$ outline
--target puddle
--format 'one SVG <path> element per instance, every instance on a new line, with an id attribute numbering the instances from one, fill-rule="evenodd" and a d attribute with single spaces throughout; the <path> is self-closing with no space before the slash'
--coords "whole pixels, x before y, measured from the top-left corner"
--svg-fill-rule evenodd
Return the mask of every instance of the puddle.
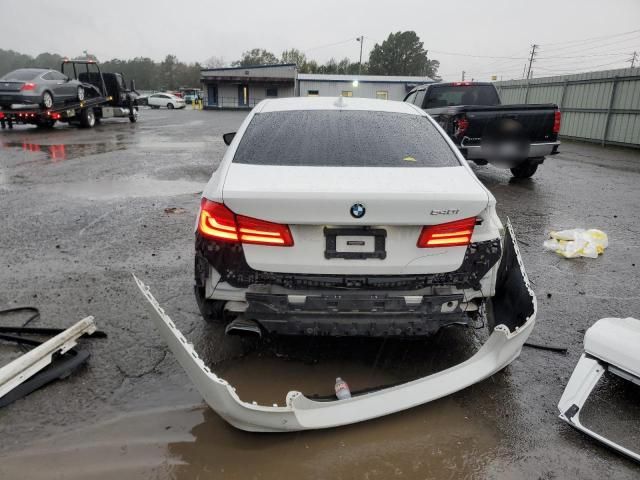
<path id="1" fill-rule="evenodd" d="M 127 149 L 125 145 L 121 143 L 115 142 L 80 144 L 43 144 L 24 142 L 2 142 L 2 148 L 16 148 L 33 154 L 43 153 L 49 159 L 55 162 L 71 159 L 101 154 L 114 151 Z"/>
<path id="2" fill-rule="evenodd" d="M 478 415 L 473 415 L 450 399 L 444 399 L 409 412 L 362 424 L 337 429 L 296 434 L 255 434 L 239 431 L 228 425 L 207 407 L 188 407 L 140 412 L 48 439 L 0 459 L 0 477 L 5 478 L 63 478 L 67 479 L 138 478 L 204 479 L 215 478 L 241 479 L 324 478 L 389 478 L 396 475 L 405 478 L 457 478 L 480 477 L 493 455 L 500 436 Z"/>
<path id="3" fill-rule="evenodd" d="M 91 180 L 38 186 L 36 189 L 41 192 L 58 194 L 76 198 L 81 198 L 93 200 L 110 200 L 124 198 L 151 197 L 163 197 L 202 192 L 204 184 L 185 180 L 159 180 L 141 177 L 134 177 L 130 178 L 106 180 Z"/>

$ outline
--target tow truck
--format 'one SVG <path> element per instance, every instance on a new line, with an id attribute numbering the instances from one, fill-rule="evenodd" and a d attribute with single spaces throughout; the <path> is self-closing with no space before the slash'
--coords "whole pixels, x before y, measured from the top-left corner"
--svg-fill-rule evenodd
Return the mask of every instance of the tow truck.
<path id="1" fill-rule="evenodd" d="M 104 118 L 128 117 L 131 123 L 136 123 L 138 115 L 138 95 L 135 89 L 135 84 L 132 79 L 128 89 L 122 73 L 103 73 L 95 60 L 75 60 L 63 59 L 60 70 L 61 72 L 84 83 L 86 88 L 85 100 L 69 102 L 48 108 L 31 106 L 24 108 L 0 109 L 0 127 L 12 129 L 15 124 L 31 124 L 43 128 L 51 128 L 59 121 L 78 125 L 83 128 L 92 128 Z"/>

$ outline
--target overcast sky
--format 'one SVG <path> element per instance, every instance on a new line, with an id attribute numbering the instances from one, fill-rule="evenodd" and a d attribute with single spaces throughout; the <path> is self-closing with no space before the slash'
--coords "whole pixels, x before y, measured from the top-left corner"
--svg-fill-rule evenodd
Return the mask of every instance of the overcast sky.
<path id="1" fill-rule="evenodd" d="M 635 49 L 640 55 L 640 0 L 479 0 L 376 2 L 371 1 L 299 0 L 289 2 L 272 0 L 219 1 L 191 0 L 174 1 L 146 0 L 109 0 L 98 2 L 83 0 L 48 1 L 44 0 L 0 0 L 2 16 L 2 41 L 0 47 L 34 55 L 46 51 L 72 56 L 80 55 L 84 49 L 97 55 L 99 60 L 145 56 L 160 60 L 169 52 L 184 61 L 203 61 L 212 56 L 219 56 L 230 62 L 238 58 L 242 51 L 256 47 L 268 49 L 278 56 L 283 50 L 293 47 L 301 49 L 310 57 L 322 62 L 332 57 L 358 60 L 359 46 L 354 37 L 365 35 L 363 60 L 376 42 L 382 42 L 391 31 L 415 30 L 429 51 L 429 57 L 441 61 L 440 72 L 445 80 L 459 79 L 464 69 L 468 78 L 488 79 L 492 73 L 506 79 L 521 77 L 531 43 L 541 44 L 540 54 L 533 68 L 535 77 L 595 69 L 623 68 Z M 481 55 L 512 58 L 481 58 Z"/>

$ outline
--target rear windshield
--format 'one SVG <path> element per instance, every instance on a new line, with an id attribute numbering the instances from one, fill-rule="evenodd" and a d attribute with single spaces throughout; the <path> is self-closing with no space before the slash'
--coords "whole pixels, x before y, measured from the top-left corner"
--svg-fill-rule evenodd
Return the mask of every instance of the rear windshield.
<path id="1" fill-rule="evenodd" d="M 35 79 L 38 76 L 44 72 L 41 70 L 37 70 L 21 69 L 5 74 L 0 80 L 9 80 L 26 81 Z"/>
<path id="2" fill-rule="evenodd" d="M 433 87 L 429 89 L 429 94 L 423 107 L 424 109 L 462 105 L 498 105 L 500 102 L 494 87 L 490 85 L 467 85 L 455 86 L 445 86 Z"/>
<path id="3" fill-rule="evenodd" d="M 425 116 L 386 112 L 330 110 L 304 110 L 256 114 L 244 134 L 232 162 L 256 165 L 302 166 L 389 167 L 436 167 L 459 166 L 459 161 L 442 136 Z"/>

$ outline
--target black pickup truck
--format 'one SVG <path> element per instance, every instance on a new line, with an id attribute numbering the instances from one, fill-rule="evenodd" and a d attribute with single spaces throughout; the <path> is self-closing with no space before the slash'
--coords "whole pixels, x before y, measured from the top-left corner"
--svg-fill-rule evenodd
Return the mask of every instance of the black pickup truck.
<path id="1" fill-rule="evenodd" d="M 429 84 L 416 87 L 405 97 L 404 101 L 414 104 L 428 113 L 446 132 L 459 149 L 465 158 L 481 165 L 491 163 L 498 167 L 509 168 L 514 176 L 520 178 L 527 178 L 533 175 L 546 156 L 558 153 L 559 142 L 558 138 L 561 116 L 556 104 L 528 104 L 502 105 L 494 84 L 477 82 L 452 82 Z"/>

